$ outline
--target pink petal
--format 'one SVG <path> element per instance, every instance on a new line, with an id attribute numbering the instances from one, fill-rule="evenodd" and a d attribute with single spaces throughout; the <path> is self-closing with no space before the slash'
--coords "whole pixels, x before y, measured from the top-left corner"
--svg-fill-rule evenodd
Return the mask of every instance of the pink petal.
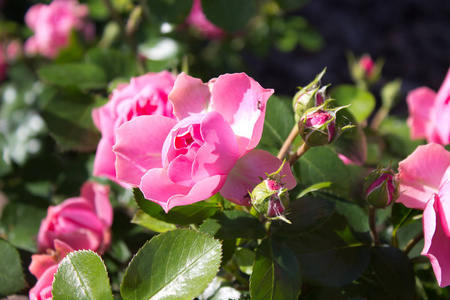
<path id="1" fill-rule="evenodd" d="M 37 282 L 35 286 L 29 291 L 29 296 L 30 300 L 43 300 L 52 299 L 51 291 L 52 289 L 52 284 L 54 275 L 57 271 L 58 267 L 58 265 L 54 265 L 45 270 L 45 271 Z"/>
<path id="2" fill-rule="evenodd" d="M 432 143 L 420 146 L 410 155 L 404 160 L 399 163 L 399 173 L 398 178 L 400 181 L 400 198 L 396 201 L 402 203 L 407 207 L 419 209 L 424 209 L 427 201 L 432 195 L 438 191 L 441 180 L 448 166 L 450 166 L 450 153 L 438 144 Z"/>
<path id="3" fill-rule="evenodd" d="M 180 120 L 181 120 L 193 114 L 204 113 L 208 110 L 210 95 L 209 87 L 200 80 L 201 79 L 194 78 L 184 73 L 178 75 L 174 85 L 173 89 L 169 95 L 169 99 L 172 103 L 174 108 L 174 115 Z"/>
<path id="4" fill-rule="evenodd" d="M 116 154 L 112 151 L 114 144 L 109 140 L 105 138 L 101 138 L 101 139 L 97 147 L 93 168 L 93 175 L 99 177 L 105 177 L 113 181 L 117 181 L 116 176 L 115 162 L 116 158 Z M 119 184 L 122 182 L 118 182 Z"/>
<path id="5" fill-rule="evenodd" d="M 226 199 L 239 205 L 249 206 L 250 204 L 249 192 L 251 192 L 255 186 L 261 182 L 261 178 L 266 178 L 266 173 L 269 174 L 278 170 L 282 162 L 281 160 L 266 151 L 255 149 L 250 152 L 239 159 L 232 171 L 229 174 L 226 182 L 220 191 L 220 194 Z M 281 175 L 287 175 L 281 180 L 287 189 L 293 189 L 296 185 L 296 181 L 291 172 L 289 164 L 285 163 L 281 172 Z"/>
<path id="6" fill-rule="evenodd" d="M 176 206 L 187 205 L 204 200 L 216 194 L 223 185 L 227 177 L 223 175 L 218 175 L 210 177 L 195 184 L 192 188 L 180 185 L 172 182 L 164 169 L 155 169 L 150 170 L 143 176 L 140 188 L 146 199 L 150 200 L 158 204 L 167 212 L 172 208 Z"/>
<path id="7" fill-rule="evenodd" d="M 42 4 L 34 4 L 36 5 L 31 6 L 27 12 L 25 16 L 25 22 L 29 28 L 30 27 L 32 30 L 36 30 L 36 22 L 38 22 L 40 12 L 43 7 L 45 10 L 46 5 Z"/>
<path id="8" fill-rule="evenodd" d="M 198 182 L 214 175 L 227 175 L 234 166 L 239 157 L 238 146 L 235 135 L 230 126 L 224 119 L 222 115 L 216 112 L 209 112 L 203 119 L 201 123 L 201 131 L 205 144 L 199 149 L 192 169 L 193 179 Z"/>
<path id="9" fill-rule="evenodd" d="M 436 102 L 432 115 L 434 120 L 434 126 L 436 133 L 439 137 L 442 145 L 450 144 L 450 68 L 445 79 L 437 94 L 435 102 Z"/>
<path id="10" fill-rule="evenodd" d="M 116 169 L 117 179 L 121 180 L 134 186 L 138 186 L 142 177 L 149 169 L 162 167 L 161 151 L 165 140 L 170 131 L 176 123 L 176 120 L 161 116 L 141 116 L 123 124 L 116 132 L 116 145 L 112 148 L 116 155 Z"/>
<path id="11" fill-rule="evenodd" d="M 439 213 L 444 231 L 446 235 L 450 238 L 450 166 L 446 171 L 441 183 L 439 190 L 438 197 L 440 201 L 438 201 Z"/>
<path id="12" fill-rule="evenodd" d="M 450 285 L 450 256 L 447 254 L 450 253 L 450 240 L 444 232 L 440 218 L 437 216 L 438 208 L 436 204 L 439 200 L 439 196 L 435 195 L 427 202 L 423 215 L 424 247 L 421 254 L 427 256 L 430 260 L 432 266 L 438 283 L 440 287 L 444 287 Z"/>
<path id="13" fill-rule="evenodd" d="M 274 91 L 271 89 L 263 89 L 260 84 L 248 76 L 243 72 L 238 74 L 225 74 L 213 81 L 211 95 L 212 108 L 224 116 L 225 120 L 230 124 L 238 139 L 240 154 L 241 156 L 257 146 L 261 137 L 263 127 L 267 101 Z"/>
<path id="14" fill-rule="evenodd" d="M 38 280 L 46 270 L 50 267 L 54 265 L 57 265 L 58 263 L 55 258 L 51 255 L 47 254 L 35 254 L 31 256 L 32 261 L 30 265 L 29 266 L 29 270 Z"/>
<path id="15" fill-rule="evenodd" d="M 434 91 L 426 87 L 422 87 L 414 90 L 408 93 L 407 97 L 407 101 L 409 112 L 409 117 L 407 123 L 410 129 L 412 139 L 426 138 L 427 127 L 429 126 L 431 116 L 430 115 L 433 106 L 435 102 L 436 94 Z"/>
<path id="16" fill-rule="evenodd" d="M 109 227 L 112 225 L 113 213 L 112 207 L 109 198 L 109 193 L 110 191 L 108 186 L 102 185 L 91 181 L 87 181 L 89 182 L 84 183 L 81 189 L 81 196 L 87 200 L 92 203 L 92 204 L 95 209 L 95 213 L 105 226 Z"/>

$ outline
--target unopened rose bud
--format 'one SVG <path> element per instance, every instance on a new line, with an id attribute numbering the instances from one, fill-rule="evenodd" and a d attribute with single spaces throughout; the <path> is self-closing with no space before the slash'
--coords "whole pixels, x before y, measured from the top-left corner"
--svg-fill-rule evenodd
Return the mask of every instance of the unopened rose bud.
<path id="1" fill-rule="evenodd" d="M 364 190 L 365 196 L 369 204 L 374 207 L 379 208 L 383 208 L 387 206 L 394 201 L 398 199 L 399 195 L 398 188 L 398 182 L 396 179 L 395 174 L 391 168 L 389 167 L 383 169 L 379 168 L 371 173 L 365 180 Z"/>
<path id="2" fill-rule="evenodd" d="M 333 111 L 328 112 L 320 109 L 319 110 L 306 114 L 299 123 L 299 132 L 306 144 L 312 147 L 317 146 L 322 146 L 331 143 L 333 140 L 335 132 L 335 115 Z"/>
<path id="3" fill-rule="evenodd" d="M 326 70 L 325 68 L 311 83 L 304 87 L 299 90 L 294 97 L 293 102 L 293 106 L 297 120 L 299 120 L 308 109 L 319 106 L 323 104 L 326 98 L 326 90 L 327 86 L 320 87 L 320 81 L 324 74 Z"/>
<path id="4" fill-rule="evenodd" d="M 370 77 L 374 70 L 375 64 L 371 57 L 369 55 L 365 54 L 360 58 L 359 63 L 360 66 L 364 72 L 364 74 L 366 78 Z"/>
<path id="5" fill-rule="evenodd" d="M 379 80 L 381 75 L 381 72 L 383 64 L 383 60 L 379 59 L 375 62 L 369 54 L 365 54 L 358 59 L 355 58 L 353 54 L 349 54 L 348 57 L 349 64 L 350 74 L 352 78 L 359 87 L 366 89 Z"/>
<path id="6" fill-rule="evenodd" d="M 283 164 L 278 171 L 268 175 L 267 178 L 257 185 L 250 194 L 251 198 L 251 202 L 256 211 L 268 219 L 272 220 L 276 219 L 280 219 L 290 224 L 290 221 L 283 217 L 290 202 L 288 191 L 284 186 L 281 180 L 280 172 L 283 166 Z"/>

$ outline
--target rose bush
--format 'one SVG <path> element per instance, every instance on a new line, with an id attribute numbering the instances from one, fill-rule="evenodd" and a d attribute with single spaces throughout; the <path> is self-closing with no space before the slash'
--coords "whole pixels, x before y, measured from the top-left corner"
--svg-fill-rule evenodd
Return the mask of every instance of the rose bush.
<path id="1" fill-rule="evenodd" d="M 157 115 L 174 118 L 172 104 L 168 99 L 168 95 L 172 89 L 176 77 L 168 71 L 164 71 L 159 73 L 149 73 L 140 77 L 131 78 L 130 83 L 126 84 L 119 84 L 117 88 L 113 91 L 108 103 L 99 108 L 93 109 L 92 116 L 94 123 L 101 132 L 102 136 L 97 148 L 94 164 L 94 168 L 93 172 L 94 176 L 104 176 L 119 183 L 116 178 L 115 163 L 115 155 L 112 149 L 116 141 L 115 132 L 122 124 L 138 116 L 145 115 Z"/>
<path id="2" fill-rule="evenodd" d="M 446 150 L 441 146 L 435 143 L 431 143 L 423 146 L 419 146 L 414 152 L 399 164 L 400 198 L 396 201 L 402 203 L 407 207 L 424 210 L 423 215 L 423 228 L 425 244 L 421 253 L 430 259 L 438 284 L 442 287 L 450 285 L 450 258 L 448 254 L 450 250 L 450 179 L 450 152 Z"/>
<path id="3" fill-rule="evenodd" d="M 407 101 L 409 112 L 409 117 L 407 123 L 410 129 L 412 139 L 426 138 L 428 142 L 432 142 L 444 145 L 450 144 L 450 123 L 449 119 L 450 111 L 450 68 L 446 77 L 437 94 L 428 87 L 420 87 L 408 93 Z"/>
<path id="4" fill-rule="evenodd" d="M 273 172 L 279 168 L 281 161 L 267 152 L 260 150 L 253 150 L 261 138 L 267 101 L 274 90 L 265 89 L 244 73 L 223 75 L 205 84 L 200 80 L 182 73 L 177 78 L 169 97 L 174 107 L 174 113 L 179 121 L 163 116 L 140 116 L 122 125 L 117 131 L 115 150 L 117 157 L 116 166 L 118 179 L 141 189 L 146 198 L 159 204 L 167 211 L 176 206 L 185 205 L 204 200 L 219 192 L 225 198 L 240 205 L 251 205 L 248 194 L 266 173 Z M 282 170 L 286 187 L 291 190 L 296 184 L 287 163 Z"/>
<path id="5" fill-rule="evenodd" d="M 68 45 L 71 33 L 74 30 L 79 32 L 88 40 L 92 39 L 95 34 L 94 24 L 86 19 L 88 15 L 88 5 L 80 4 L 75 0 L 55 0 L 48 5 L 39 3 L 31 7 L 25 15 L 25 21 L 29 28 L 34 31 L 34 35 L 29 38 L 25 44 L 25 52 L 30 55 L 40 54 L 47 58 L 54 58 L 58 55 L 59 51 Z"/>
<path id="6" fill-rule="evenodd" d="M 57 271 L 59 264 L 66 255 L 74 250 L 70 246 L 59 240 L 55 239 L 54 242 L 54 250 L 48 250 L 48 254 L 35 254 L 30 258 L 32 259 L 29 270 L 38 280 L 34 287 L 29 292 L 29 296 L 30 300 L 41 300 L 52 299 L 52 284 L 54 276 Z"/>
<path id="7" fill-rule="evenodd" d="M 49 206 L 46 218 L 42 221 L 37 238 L 39 252 L 44 252 L 48 249 L 53 249 L 55 240 L 57 239 L 67 244 L 75 250 L 89 249 L 97 252 L 101 254 L 106 250 L 109 245 L 111 240 L 110 227 L 112 223 L 113 215 L 112 208 L 109 199 L 109 187 L 93 182 L 87 182 L 82 186 L 80 197 L 72 198 L 67 199 L 57 206 Z"/>

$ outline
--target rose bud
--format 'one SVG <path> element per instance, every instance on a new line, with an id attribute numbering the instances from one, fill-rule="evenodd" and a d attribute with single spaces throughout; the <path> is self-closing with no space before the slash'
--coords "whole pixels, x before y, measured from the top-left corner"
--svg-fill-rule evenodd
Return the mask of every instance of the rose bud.
<path id="1" fill-rule="evenodd" d="M 297 120 L 301 118 L 306 111 L 311 108 L 322 105 L 326 98 L 326 90 L 327 86 L 320 87 L 320 81 L 324 74 L 326 70 L 325 68 L 311 83 L 304 87 L 299 90 L 294 97 L 293 102 L 293 106 L 296 116 Z"/>
<path id="2" fill-rule="evenodd" d="M 370 55 L 366 54 L 362 55 L 359 59 L 356 59 L 351 53 L 348 57 L 349 64 L 350 74 L 352 78 L 357 84 L 359 87 L 366 88 L 380 79 L 383 61 L 379 59 L 375 62 Z"/>
<path id="3" fill-rule="evenodd" d="M 284 217 L 287 208 L 290 202 L 288 191 L 284 186 L 281 180 L 280 172 L 284 164 L 284 162 L 277 171 L 271 174 L 267 175 L 267 178 L 257 185 L 250 194 L 252 204 L 256 211 L 268 219 L 272 220 L 279 219 L 289 223 L 291 222 Z"/>
<path id="4" fill-rule="evenodd" d="M 399 191 L 398 187 L 399 183 L 396 178 L 395 174 L 389 165 L 387 168 L 382 169 L 378 168 L 371 173 L 365 180 L 364 189 L 364 193 L 367 200 L 370 205 L 377 208 L 383 208 L 387 206 L 392 202 L 397 200 L 399 197 Z"/>

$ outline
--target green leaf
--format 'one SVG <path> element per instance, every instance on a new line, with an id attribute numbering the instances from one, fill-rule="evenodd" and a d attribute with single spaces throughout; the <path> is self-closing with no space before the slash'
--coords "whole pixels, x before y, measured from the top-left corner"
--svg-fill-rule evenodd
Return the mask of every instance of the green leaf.
<path id="1" fill-rule="evenodd" d="M 277 243 L 268 237 L 262 241 L 260 245 L 256 248 L 256 256 L 250 281 L 250 291 L 252 299 L 257 299 L 264 300 L 269 299 L 280 300 L 297 299 L 300 293 L 301 281 L 300 267 L 296 258 L 292 251 L 287 245 Z"/>
<path id="2" fill-rule="evenodd" d="M 370 248 L 363 245 L 359 245 L 351 246 L 345 243 L 336 233 L 331 230 L 318 230 L 297 237 L 297 238 L 287 240 L 288 245 L 292 248 L 302 268 L 303 279 L 316 284 L 327 286 L 342 286 L 350 283 L 361 276 L 369 264 L 370 258 Z"/>
<path id="3" fill-rule="evenodd" d="M 93 124 L 91 112 L 95 105 L 94 99 L 90 96 L 76 89 L 67 88 L 65 89 L 59 89 L 54 91 L 44 104 L 42 114 L 42 116 L 52 136 L 63 149 L 81 151 L 85 152 L 95 150 L 98 144 L 100 138 L 100 134 Z"/>
<path id="4" fill-rule="evenodd" d="M 251 275 L 253 268 L 253 263 L 255 259 L 255 252 L 249 249 L 240 247 L 236 249 L 235 254 L 236 261 L 241 271 L 248 275 Z"/>
<path id="5" fill-rule="evenodd" d="M 413 152 L 417 147 L 424 142 L 421 140 L 414 140 L 414 141 L 410 139 L 410 131 L 405 119 L 402 119 L 391 117 L 384 119 L 379 128 L 379 132 L 383 134 L 386 141 L 388 147 L 388 151 L 395 154 L 400 157 L 403 158 L 407 156 Z"/>
<path id="6" fill-rule="evenodd" d="M 330 187 L 333 184 L 330 182 L 319 182 L 321 183 L 314 184 L 308 187 L 301 191 L 299 195 L 295 198 L 301 198 L 308 194 L 309 193 L 320 190 L 326 188 Z"/>
<path id="7" fill-rule="evenodd" d="M 335 210 L 333 202 L 327 200 L 322 198 L 307 196 L 291 202 L 288 213 L 286 217 L 293 223 L 291 225 L 284 222 L 273 222 L 270 228 L 273 235 L 286 236 L 295 236 L 300 234 L 309 232 L 323 225 L 331 216 Z"/>
<path id="8" fill-rule="evenodd" d="M 134 216 L 131 222 L 139 225 L 158 233 L 162 233 L 167 231 L 176 229 L 176 225 L 162 221 L 152 217 L 141 210 L 139 210 Z"/>
<path id="9" fill-rule="evenodd" d="M 200 226 L 199 231 L 206 233 L 218 239 L 232 239 L 236 238 L 259 239 L 266 237 L 266 232 L 262 224 L 259 219 L 250 214 L 243 211 L 232 210 L 230 211 L 225 211 L 218 213 L 212 217 L 205 220 L 205 222 Z"/>
<path id="10" fill-rule="evenodd" d="M 191 9 L 193 4 L 193 0 L 147 0 L 147 4 L 152 18 L 156 19 L 157 22 L 161 23 L 165 22 L 175 24 L 179 24 L 185 20 L 189 13 Z"/>
<path id="11" fill-rule="evenodd" d="M 217 273 L 221 259 L 221 243 L 205 234 L 190 230 L 176 230 L 167 232 L 153 238 L 142 247 L 133 259 L 127 269 L 121 285 L 121 295 L 124 300 L 133 299 L 139 300 L 144 299 L 192 299 L 201 294 Z"/>
<path id="12" fill-rule="evenodd" d="M 260 144 L 279 149 L 281 147 L 291 131 L 295 123 L 293 111 L 290 99 L 272 96 L 267 103 L 266 110 L 266 117 L 265 117 L 263 133 L 261 139 Z"/>
<path id="13" fill-rule="evenodd" d="M 137 75 L 137 70 L 136 63 L 131 54 L 123 53 L 115 49 L 96 48 L 92 48 L 85 54 L 86 63 L 90 64 L 94 64 L 101 68 L 104 72 L 106 74 L 106 78 L 108 82 L 116 78 L 121 78 L 123 77 L 128 78 Z"/>
<path id="14" fill-rule="evenodd" d="M 102 69 L 96 65 L 92 64 L 76 63 L 65 63 L 67 64 L 54 65 L 50 65 L 42 67 L 37 71 L 39 77 L 45 82 L 60 86 L 76 86 L 82 89 L 94 89 L 105 88 L 107 84 L 106 76 Z"/>
<path id="15" fill-rule="evenodd" d="M 415 277 L 414 268 L 412 263 L 405 254 L 405 253 L 397 248 L 391 247 L 374 247 L 371 251 L 371 266 L 373 269 L 382 289 L 390 296 L 390 299 L 401 300 L 413 299 L 415 294 Z"/>
<path id="16" fill-rule="evenodd" d="M 255 9 L 254 1 L 228 0 L 202 0 L 202 5 L 203 11 L 209 21 L 229 32 L 234 33 L 244 28 L 254 13 Z"/>
<path id="17" fill-rule="evenodd" d="M 133 191 L 134 197 L 142 211 L 154 218 L 167 223 L 183 225 L 196 224 L 201 222 L 222 209 L 222 207 L 216 201 L 218 196 L 214 196 L 207 200 L 183 206 L 178 206 L 173 208 L 167 213 L 157 204 L 144 198 L 143 194 L 139 189 L 135 188 Z"/>
<path id="18" fill-rule="evenodd" d="M 333 98 L 342 106 L 346 105 L 351 104 L 348 109 L 355 117 L 358 123 L 362 122 L 368 118 L 374 110 L 376 102 L 375 97 L 369 92 L 365 90 L 352 85 L 340 85 L 332 90 L 331 97 Z"/>
<path id="19" fill-rule="evenodd" d="M 32 252 L 36 252 L 36 238 L 42 219 L 44 219 L 46 215 L 46 209 L 34 205 L 21 203 L 9 202 L 4 208 L 2 213 L 0 230 L 4 235 L 8 241 L 16 247 L 22 249 Z"/>
<path id="20" fill-rule="evenodd" d="M 384 85 L 381 91 L 381 95 L 382 101 L 383 106 L 387 108 L 387 109 L 391 109 L 393 106 L 397 97 L 398 97 L 401 87 L 402 83 L 402 79 L 396 79 Z"/>
<path id="21" fill-rule="evenodd" d="M 349 194 L 350 184 L 350 173 L 348 169 L 332 150 L 326 147 L 314 147 L 304 154 L 299 161 L 294 167 L 298 178 L 300 178 L 302 185 L 309 186 L 323 182 L 330 182 L 333 184 L 328 188 L 326 190 L 345 197 Z"/>
<path id="22" fill-rule="evenodd" d="M 11 244 L 4 240 L 0 238 L 0 295 L 10 295 L 17 292 L 21 291 L 25 286 L 25 279 L 24 274 L 22 268 L 20 256 L 18 251 Z"/>
<path id="23" fill-rule="evenodd" d="M 90 250 L 83 250 L 69 253 L 60 263 L 52 285 L 52 294 L 54 300 L 81 299 L 113 299 L 113 298 L 106 268 L 101 258 L 94 252 Z"/>

